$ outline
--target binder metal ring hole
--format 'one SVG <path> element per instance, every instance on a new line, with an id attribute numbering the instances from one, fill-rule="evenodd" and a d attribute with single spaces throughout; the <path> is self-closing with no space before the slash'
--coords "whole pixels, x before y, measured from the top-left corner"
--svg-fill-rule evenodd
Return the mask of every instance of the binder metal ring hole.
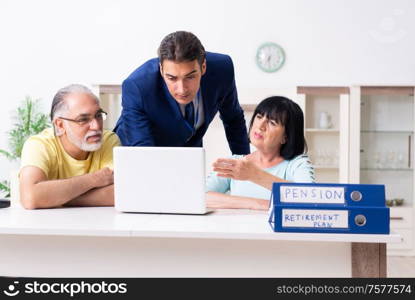
<path id="1" fill-rule="evenodd" d="M 354 221 L 355 219 L 355 224 L 358 226 L 364 226 L 366 224 L 366 220 L 367 221 L 365 216 L 363 215 L 356 215 Z"/>
<path id="2" fill-rule="evenodd" d="M 350 196 L 352 200 L 357 202 L 361 200 L 362 199 L 362 195 L 361 192 L 357 191 L 352 191 Z"/>

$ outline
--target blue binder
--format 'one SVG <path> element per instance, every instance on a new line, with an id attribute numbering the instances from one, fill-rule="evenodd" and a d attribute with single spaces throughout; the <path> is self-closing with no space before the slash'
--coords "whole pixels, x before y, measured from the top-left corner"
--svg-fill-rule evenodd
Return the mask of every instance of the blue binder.
<path id="1" fill-rule="evenodd" d="M 389 209 L 385 204 L 385 190 L 384 185 L 335 184 L 295 183 L 274 183 L 273 186 L 271 199 L 272 211 L 269 222 L 274 231 L 279 232 L 337 233 L 370 234 L 390 234 L 389 223 L 390 218 Z"/>
<path id="2" fill-rule="evenodd" d="M 358 206 L 385 206 L 385 189 L 384 185 L 366 184 L 331 184 L 301 183 L 274 183 L 272 192 L 275 202 L 287 205 L 302 203 L 305 204 L 329 205 Z"/>
<path id="3" fill-rule="evenodd" d="M 285 206 L 275 205 L 275 206 L 270 218 L 270 223 L 275 232 L 298 232 L 321 233 L 342 233 L 365 234 L 389 234 L 389 208 L 385 207 L 344 207 L 332 208 L 300 205 L 296 206 Z"/>

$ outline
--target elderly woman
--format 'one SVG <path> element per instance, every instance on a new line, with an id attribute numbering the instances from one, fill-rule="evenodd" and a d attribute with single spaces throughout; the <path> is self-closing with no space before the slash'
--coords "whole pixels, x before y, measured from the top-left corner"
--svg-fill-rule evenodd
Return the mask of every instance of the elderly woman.
<path id="1" fill-rule="evenodd" d="M 284 97 L 275 96 L 263 100 L 255 109 L 249 128 L 249 137 L 251 144 L 258 150 L 246 156 L 234 155 L 230 159 L 220 158 L 213 163 L 213 172 L 207 177 L 207 206 L 211 208 L 240 208 L 264 210 L 268 210 L 273 182 L 314 182 L 314 170 L 306 154 L 307 148 L 304 136 L 304 119 L 302 110 L 296 103 Z"/>

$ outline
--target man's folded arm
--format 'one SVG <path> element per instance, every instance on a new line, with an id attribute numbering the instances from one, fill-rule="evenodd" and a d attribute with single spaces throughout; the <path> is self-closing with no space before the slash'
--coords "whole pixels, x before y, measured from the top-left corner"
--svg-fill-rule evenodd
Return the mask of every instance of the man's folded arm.
<path id="1" fill-rule="evenodd" d="M 66 179 L 52 180 L 48 180 L 43 170 L 38 167 L 32 166 L 24 166 L 20 172 L 20 196 L 22 205 L 27 209 L 46 208 L 59 207 L 72 200 L 93 189 L 111 185 L 113 184 L 113 174 L 112 170 L 105 168 L 93 173 L 87 174 Z"/>
<path id="2" fill-rule="evenodd" d="M 107 186 L 99 188 L 94 188 L 70 201 L 64 204 L 64 206 L 114 206 L 114 185 L 112 184 Z"/>

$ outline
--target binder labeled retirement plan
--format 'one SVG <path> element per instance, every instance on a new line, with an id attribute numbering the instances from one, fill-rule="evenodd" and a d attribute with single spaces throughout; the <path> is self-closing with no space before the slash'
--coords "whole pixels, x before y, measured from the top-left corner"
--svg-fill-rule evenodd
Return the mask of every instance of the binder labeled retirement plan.
<path id="1" fill-rule="evenodd" d="M 389 234 L 389 209 L 385 204 L 385 190 L 383 185 L 335 184 L 276 183 L 275 183 L 274 182 L 272 193 L 272 212 L 269 221 L 274 231 L 281 232 L 343 233 L 368 234 Z"/>

